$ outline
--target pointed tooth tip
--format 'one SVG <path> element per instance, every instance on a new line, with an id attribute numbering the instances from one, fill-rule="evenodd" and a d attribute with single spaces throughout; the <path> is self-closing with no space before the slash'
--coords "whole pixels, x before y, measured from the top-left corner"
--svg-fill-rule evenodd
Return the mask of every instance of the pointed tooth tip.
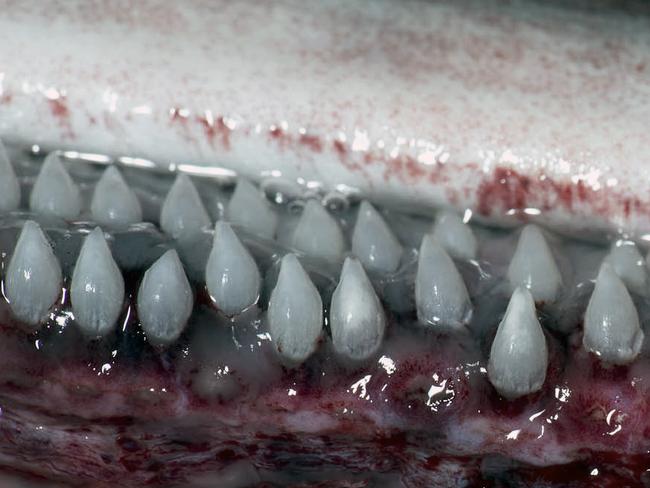
<path id="1" fill-rule="evenodd" d="M 341 263 L 345 249 L 345 239 L 342 231 L 336 219 L 317 201 L 313 199 L 309 199 L 306 204 L 296 226 L 292 239 L 292 244 L 295 249 L 314 257 L 335 263 Z"/>
<path id="2" fill-rule="evenodd" d="M 17 210 L 20 204 L 21 190 L 19 182 L 2 142 L 0 140 L 0 174 L 3 176 L 0 179 L 0 213 L 11 212 Z"/>
<path id="3" fill-rule="evenodd" d="M 233 316 L 241 313 L 258 302 L 261 282 L 261 277 L 255 260 L 228 223 L 219 220 L 215 225 L 215 231 L 213 243 L 206 266 L 206 285 L 212 299 L 220 310 L 228 316 Z"/>
<path id="4" fill-rule="evenodd" d="M 78 187 L 70 176 L 59 156 L 56 152 L 51 152 L 46 156 L 35 182 L 30 195 L 30 209 L 35 212 L 70 220 L 78 217 L 81 212 L 81 194 Z"/>
<path id="5" fill-rule="evenodd" d="M 91 213 L 94 220 L 100 224 L 113 227 L 121 227 L 136 223 L 141 222 L 143 218 L 142 208 L 139 200 L 135 193 L 126 182 L 116 165 L 111 164 L 104 171 L 97 184 L 93 193 L 91 204 Z"/>
<path id="6" fill-rule="evenodd" d="M 333 294 L 330 310 L 330 323 L 332 334 L 332 341 L 335 351 L 347 359 L 354 362 L 363 362 L 374 356 L 382 345 L 386 324 L 384 311 L 372 285 L 366 274 L 361 262 L 357 259 L 348 256 L 344 263 L 339 282 Z"/>
<path id="7" fill-rule="evenodd" d="M 402 246 L 380 213 L 368 201 L 363 200 L 360 205 L 352 237 L 352 251 L 368 269 L 389 273 L 394 272 L 399 266 L 403 252 Z"/>
<path id="8" fill-rule="evenodd" d="M 478 245 L 476 238 L 470 226 L 457 213 L 446 210 L 437 215 L 433 226 L 432 233 L 441 243 L 452 257 L 457 259 L 470 260 L 476 258 Z"/>
<path id="9" fill-rule="evenodd" d="M 526 287 L 520 286 L 513 292 L 492 344 L 488 364 L 488 378 L 498 392 L 507 399 L 513 399 L 533 393 L 540 390 L 545 382 L 548 363 L 548 351 L 545 337 L 540 323 L 537 317 L 535 305 L 532 295 Z"/>
<path id="10" fill-rule="evenodd" d="M 169 190 L 162 205 L 160 216 L 160 227 L 175 239 L 190 239 L 212 225 L 211 220 L 196 188 L 189 176 L 179 172 Z"/>

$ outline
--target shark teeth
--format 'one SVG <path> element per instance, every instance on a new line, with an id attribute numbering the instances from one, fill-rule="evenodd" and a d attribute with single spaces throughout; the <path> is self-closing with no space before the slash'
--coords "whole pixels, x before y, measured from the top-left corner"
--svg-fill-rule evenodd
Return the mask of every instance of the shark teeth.
<path id="1" fill-rule="evenodd" d="M 520 236 L 516 249 L 509 266 L 507 274 L 512 291 L 520 285 L 528 288 L 536 302 L 554 302 L 562 285 L 562 277 L 546 240 L 541 230 L 532 223 L 524 227 Z"/>
<path id="2" fill-rule="evenodd" d="M 461 328 L 470 318 L 472 308 L 467 289 L 461 276 L 454 263 L 440 243 L 432 235 L 425 235 L 421 243 L 415 286 L 415 295 L 418 319 L 422 323 L 454 329 Z"/>
<path id="3" fill-rule="evenodd" d="M 339 282 L 332 297 L 329 317 L 334 348 L 339 354 L 353 361 L 363 361 L 375 355 L 381 346 L 386 325 L 386 320 L 382 306 L 360 262 L 353 258 L 346 258 L 342 270 Z"/>
<path id="4" fill-rule="evenodd" d="M 254 234 L 267 239 L 274 239 L 278 222 L 278 216 L 265 199 L 257 188 L 246 179 L 240 179 L 230 200 L 228 203 L 226 211 L 226 218 L 232 223 L 242 227 Z"/>
<path id="5" fill-rule="evenodd" d="M 69 175 L 57 153 L 50 153 L 45 159 L 33 187 L 30 197 L 30 207 L 32 211 L 45 215 L 58 217 L 69 220 L 77 218 L 81 212 L 82 204 L 80 190 Z"/>
<path id="6" fill-rule="evenodd" d="M 310 256 L 323 259 L 332 262 L 341 262 L 345 249 L 345 241 L 341 228 L 337 222 L 318 201 L 309 199 L 306 204 L 293 235 L 292 244 L 294 248 L 305 253 Z"/>
<path id="7" fill-rule="evenodd" d="M 629 289 L 639 294 L 647 294 L 647 273 L 644 260 L 642 256 L 634 242 L 622 240 L 619 240 L 613 244 L 609 254 L 605 259 L 612 267 Z"/>
<path id="8" fill-rule="evenodd" d="M 625 364 L 634 360 L 640 351 L 644 338 L 644 334 L 640 327 L 639 319 L 636 308 L 623 282 L 609 263 L 604 262 L 600 268 L 594 289 L 585 312 L 583 344 L 585 349 L 594 353 L 604 362 L 615 364 Z"/>
<path id="9" fill-rule="evenodd" d="M 363 201 L 360 206 L 352 238 L 352 251 L 366 268 L 376 271 L 389 273 L 393 272 L 398 268 L 403 252 L 403 248 L 379 212 L 367 201 Z"/>
<path id="10" fill-rule="evenodd" d="M 294 254 L 288 254 L 282 259 L 277 283 L 271 294 L 268 310 L 269 331 L 279 355 L 286 361 L 292 364 L 303 363 L 316 349 L 318 341 L 321 336 L 323 321 L 323 307 L 320 294 Z"/>
<path id="11" fill-rule="evenodd" d="M 145 273 L 138 292 L 137 301 L 137 310 L 141 325 L 149 342 L 156 346 L 166 346 L 174 342 L 180 335 L 184 329 L 192 311 L 193 299 L 191 288 L 180 260 L 176 251 L 172 249 L 163 254 Z"/>
<path id="12" fill-rule="evenodd" d="M 505 398 L 512 399 L 532 393 L 541 389 L 545 381 L 548 363 L 548 352 L 545 337 L 540 323 L 537 318 L 534 300 L 529 290 L 524 287 L 517 287 L 513 293 L 504 316 L 498 327 L 497 332 L 491 347 L 488 365 L 488 378 L 499 393 Z"/>
<path id="13" fill-rule="evenodd" d="M 212 250 L 207 261 L 206 272 L 206 285 L 213 301 L 224 314 L 232 316 L 240 313 L 258 301 L 261 280 L 259 271 L 254 259 L 238 238 L 228 223 L 220 221 L 216 223 Z"/>
<path id="14" fill-rule="evenodd" d="M 86 237 L 75 266 L 72 278 L 70 293 L 73 312 L 77 323 L 86 336 L 103 337 L 113 330 L 122 309 L 124 298 L 124 281 L 120 271 L 112 256 L 101 229 L 97 227 Z"/>
<path id="15" fill-rule="evenodd" d="M 137 197 L 131 188 L 126 183 L 117 167 L 112 165 L 107 167 L 95 188 L 91 204 L 91 213 L 94 220 L 99 224 L 112 227 L 124 227 L 134 223 L 141 222 L 143 217 L 140 203 Z"/>
<path id="16" fill-rule="evenodd" d="M 20 204 L 21 192 L 20 185 L 2 142 L 0 140 L 0 175 L 2 175 L 0 178 L 0 213 L 10 212 L 16 210 Z"/>
<path id="17" fill-rule="evenodd" d="M 477 241 L 470 226 L 466 224 L 460 216 L 455 213 L 447 211 L 443 211 L 437 216 L 432 233 L 449 254 L 451 257 L 462 260 L 468 260 L 475 259 L 477 254 Z"/>
<path id="18" fill-rule="evenodd" d="M 211 220 L 203 204 L 199 194 L 190 177 L 184 174 L 179 174 L 176 178 L 167 195 L 161 208 L 160 221 L 161 228 L 175 239 L 191 239 L 201 232 L 202 230 L 211 226 Z"/>
<path id="19" fill-rule="evenodd" d="M 62 274 L 60 265 L 47 239 L 38 224 L 32 221 L 27 221 L 24 225 L 7 269 L 5 277 L 5 292 L 13 313 L 21 321 L 31 326 L 36 327 L 45 319 L 61 293 L 62 287 Z"/>

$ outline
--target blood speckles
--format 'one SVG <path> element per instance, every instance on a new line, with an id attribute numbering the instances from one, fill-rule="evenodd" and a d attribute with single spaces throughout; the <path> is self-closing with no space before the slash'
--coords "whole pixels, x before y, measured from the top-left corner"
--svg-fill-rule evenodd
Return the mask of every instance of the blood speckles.
<path id="1" fill-rule="evenodd" d="M 341 160 L 343 160 L 347 157 L 348 151 L 348 150 L 343 142 L 339 140 L 335 140 L 333 143 L 333 147 L 336 152 Z"/>
<path id="2" fill-rule="evenodd" d="M 58 122 L 63 131 L 62 136 L 70 139 L 74 139 L 74 132 L 73 132 L 70 120 L 70 111 L 67 104 L 66 98 L 62 96 L 55 98 L 48 98 L 47 100 L 51 114 Z"/>
<path id="3" fill-rule="evenodd" d="M 12 102 L 13 98 L 13 94 L 9 92 L 7 92 L 0 95 L 0 105 L 10 104 Z"/>
<path id="4" fill-rule="evenodd" d="M 232 130 L 225 122 L 223 115 L 214 119 L 209 115 L 207 113 L 206 115 L 197 117 L 197 121 L 203 128 L 204 133 L 211 145 L 218 136 L 224 149 L 229 150 L 231 146 L 230 141 L 230 137 Z"/>
<path id="5" fill-rule="evenodd" d="M 303 134 L 299 137 L 298 141 L 303 145 L 315 152 L 320 153 L 323 149 L 321 140 L 317 136 L 305 134 Z"/>

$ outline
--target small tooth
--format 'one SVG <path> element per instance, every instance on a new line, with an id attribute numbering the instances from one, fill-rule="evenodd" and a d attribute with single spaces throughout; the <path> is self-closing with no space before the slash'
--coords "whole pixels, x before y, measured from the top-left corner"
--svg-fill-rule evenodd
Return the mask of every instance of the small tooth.
<path id="1" fill-rule="evenodd" d="M 229 221 L 244 228 L 253 233 L 267 239 L 274 239 L 278 221 L 278 216 L 255 186 L 245 179 L 240 179 L 228 204 L 226 211 L 226 216 Z"/>
<path id="2" fill-rule="evenodd" d="M 180 260 L 176 251 L 172 249 L 164 254 L 146 271 L 138 292 L 137 307 L 140 322 L 149 342 L 156 346 L 165 346 L 175 341 L 180 335 L 184 329 L 193 307 L 193 298 L 191 288 Z"/>
<path id="3" fill-rule="evenodd" d="M 467 289 L 461 276 L 454 263 L 440 243 L 432 235 L 424 235 L 420 249 L 415 288 L 417 312 L 419 321 L 425 324 L 438 325 L 454 329 L 459 328 L 468 321 L 471 315 L 471 305 Z"/>
<path id="4" fill-rule="evenodd" d="M 211 297 L 222 312 L 227 315 L 235 315 L 240 313 L 256 302 L 259 296 L 261 278 L 256 263 L 251 255 L 238 238 L 228 223 L 221 221 L 216 223 L 213 244 L 206 266 L 206 284 Z"/>
<path id="5" fill-rule="evenodd" d="M 112 256 L 101 229 L 97 227 L 86 237 L 75 266 L 72 278 L 70 293 L 73 311 L 76 322 L 86 335 L 95 337 L 104 336 L 113 329 L 120 314 L 124 299 L 124 281 L 120 271 Z"/>
<path id="6" fill-rule="evenodd" d="M 98 224 L 115 227 L 127 226 L 130 224 L 142 221 L 142 211 L 140 203 L 137 197 L 131 188 L 126 183 L 117 167 L 111 165 L 104 171 L 95 188 L 91 204 L 91 212 L 93 218 Z"/>
<path id="7" fill-rule="evenodd" d="M 333 262 L 341 262 L 345 248 L 345 243 L 342 231 L 338 223 L 318 201 L 309 199 L 307 202 L 297 225 L 293 237 L 293 247 L 313 257 L 321 258 Z"/>
<path id="8" fill-rule="evenodd" d="M 645 294 L 647 285 L 647 273 L 644 260 L 636 245 L 632 241 L 618 240 L 612 247 L 609 254 L 605 259 L 613 268 L 628 288 L 630 290 L 640 294 Z"/>
<path id="9" fill-rule="evenodd" d="M 5 291 L 14 315 L 20 320 L 30 325 L 36 326 L 47 317 L 48 313 L 60 295 L 62 287 L 62 274 L 60 265 L 47 239 L 38 224 L 32 221 L 26 221 L 21 232 L 7 270 L 5 278 Z"/>
<path id="10" fill-rule="evenodd" d="M 39 174 L 34 184 L 30 197 L 30 206 L 31 210 L 45 215 L 54 216 L 70 220 L 78 217 L 81 212 L 81 197 L 80 190 L 69 175 L 60 158 L 56 153 L 50 153 L 45 159 Z"/>
<path id="11" fill-rule="evenodd" d="M 288 254 L 282 259 L 278 279 L 270 299 L 268 311 L 268 318 L 270 334 L 279 353 L 284 359 L 292 363 L 300 363 L 307 359 L 315 350 L 322 331 L 323 317 L 323 308 L 320 294 L 294 254 Z"/>
<path id="12" fill-rule="evenodd" d="M 460 216 L 452 212 L 443 212 L 437 216 L 432 232 L 434 236 L 451 256 L 457 259 L 466 260 L 475 259 L 477 252 L 477 242 L 473 232 L 470 226 L 463 222 Z"/>
<path id="13" fill-rule="evenodd" d="M 0 178 L 0 213 L 4 213 L 14 211 L 19 207 L 20 201 L 21 191 L 19 183 L 15 173 L 2 142 L 0 140 L 0 175 L 2 175 Z"/>
<path id="14" fill-rule="evenodd" d="M 160 222 L 161 228 L 175 239 L 190 238 L 201 232 L 202 229 L 211 226 L 211 220 L 190 177 L 184 174 L 179 174 L 176 178 L 167 195 L 161 210 Z"/>
<path id="15" fill-rule="evenodd" d="M 360 206 L 352 238 L 352 251 L 368 269 L 389 273 L 395 271 L 399 265 L 403 251 L 402 246 L 377 210 L 367 201 L 363 201 Z"/>
<path id="16" fill-rule="evenodd" d="M 644 338 L 644 334 L 640 327 L 639 320 L 636 308 L 625 286 L 620 278 L 609 263 L 604 262 L 600 268 L 594 289 L 585 313 L 583 344 L 586 350 L 593 352 L 605 362 L 616 364 L 624 364 L 633 361 L 640 351 Z"/>
<path id="17" fill-rule="evenodd" d="M 520 286 L 513 293 L 504 316 L 499 326 L 491 348 L 488 366 L 488 376 L 490 381 L 500 394 L 510 400 L 540 390 L 545 380 L 548 362 L 548 354 L 545 336 L 536 315 L 535 303 L 531 294 L 527 288 Z"/>
<path id="18" fill-rule="evenodd" d="M 363 361 L 373 356 L 378 350 L 382 342 L 386 325 L 386 321 L 382 306 L 360 262 L 353 258 L 346 258 L 342 270 L 340 279 L 332 297 L 330 312 L 330 323 L 334 348 L 340 354 L 354 361 Z"/>
<path id="19" fill-rule="evenodd" d="M 519 286 L 524 286 L 529 289 L 536 302 L 551 302 L 555 300 L 562 285 L 562 278 L 551 251 L 541 230 L 532 223 L 524 227 L 519 239 L 516 249 L 509 266 L 507 274 L 512 291 Z"/>

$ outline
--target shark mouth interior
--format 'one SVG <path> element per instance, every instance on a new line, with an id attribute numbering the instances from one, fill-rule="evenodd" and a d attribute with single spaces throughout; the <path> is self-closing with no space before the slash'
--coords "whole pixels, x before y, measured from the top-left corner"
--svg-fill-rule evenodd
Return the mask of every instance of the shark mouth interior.
<path id="1" fill-rule="evenodd" d="M 650 312 L 646 262 L 635 242 L 600 235 L 586 240 L 560 235 L 531 223 L 515 228 L 491 227 L 475 221 L 471 212 L 439 211 L 426 217 L 278 180 L 255 185 L 226 171 L 191 177 L 176 167 L 173 172 L 151 172 L 143 162 L 66 152 L 42 153 L 13 148 L 0 152 L 0 241 L 3 298 L 0 302 L 1 465 L 8 471 L 69 486 L 472 486 L 565 486 L 597 479 L 610 486 L 646 481 L 648 372 L 643 327 Z"/>

